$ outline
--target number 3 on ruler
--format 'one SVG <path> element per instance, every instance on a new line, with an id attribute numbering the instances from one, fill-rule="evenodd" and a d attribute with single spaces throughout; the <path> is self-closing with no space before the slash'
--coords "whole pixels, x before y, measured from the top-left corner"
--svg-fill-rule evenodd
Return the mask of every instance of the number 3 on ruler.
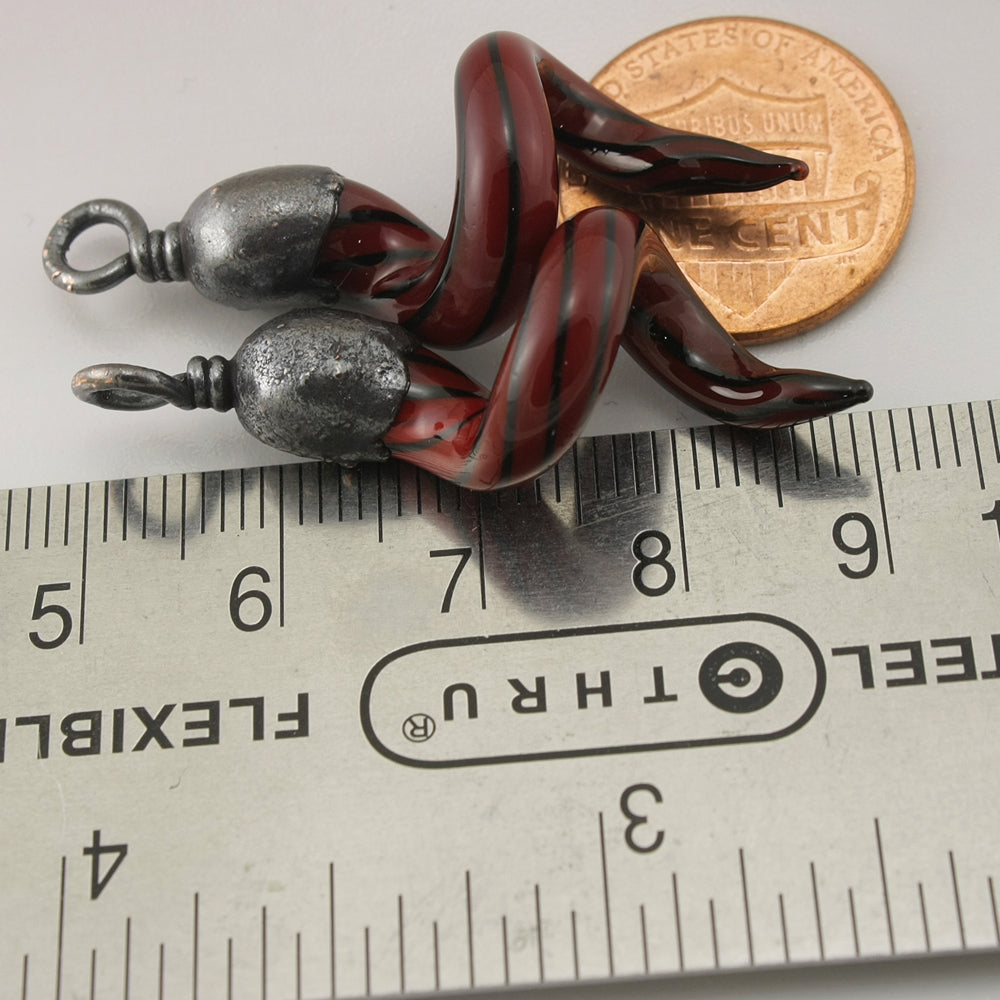
<path id="1" fill-rule="evenodd" d="M 651 796 L 655 804 L 662 804 L 663 798 L 657 786 L 649 783 L 639 783 L 628 786 L 621 795 L 619 804 L 621 812 L 629 821 L 624 833 L 625 843 L 635 852 L 644 854 L 654 852 L 663 844 L 664 832 L 658 829 L 650 832 L 649 839 L 643 842 L 636 839 L 636 829 L 650 822 L 647 814 L 636 812 L 632 806 L 632 799 L 638 795 L 647 794 Z"/>

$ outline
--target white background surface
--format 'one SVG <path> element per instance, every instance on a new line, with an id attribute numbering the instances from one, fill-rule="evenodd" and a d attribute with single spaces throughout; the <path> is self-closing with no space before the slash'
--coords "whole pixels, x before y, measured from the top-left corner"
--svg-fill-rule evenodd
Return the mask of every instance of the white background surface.
<path id="1" fill-rule="evenodd" d="M 85 6 L 60 1 L 23 6 L 0 30 L 0 115 L 4 139 L 0 183 L 3 390 L 0 394 L 0 486 L 10 487 L 277 462 L 287 458 L 245 437 L 234 416 L 166 409 L 144 414 L 109 414 L 77 403 L 68 389 L 72 372 L 91 363 L 122 360 L 175 372 L 194 354 L 231 354 L 268 313 L 242 314 L 205 302 L 187 285 L 145 285 L 135 278 L 111 292 L 88 298 L 68 296 L 48 285 L 39 256 L 48 228 L 63 211 L 90 197 L 115 197 L 133 204 L 154 228 L 178 219 L 201 189 L 236 172 L 277 163 L 317 163 L 384 191 L 443 232 L 449 219 L 454 185 L 453 68 L 462 49 L 484 31 L 503 27 L 529 35 L 587 78 L 628 45 L 667 26 L 700 17 L 739 14 L 788 20 L 826 35 L 858 56 L 879 74 L 906 116 L 917 158 L 917 196 L 910 228 L 898 255 L 872 291 L 839 318 L 794 341 L 757 350 L 770 363 L 824 369 L 868 378 L 877 388 L 873 406 L 902 406 L 997 396 L 996 264 L 1000 217 L 997 188 L 1000 7 L 991 0 L 802 2 L 759 0 L 751 6 L 714 2 L 592 2 L 288 3 L 254 6 L 233 0 L 149 5 L 103 0 Z M 1000 991 L 1000 961 L 993 956 L 730 976 L 572 991 L 578 996 L 609 997 L 995 997 Z M 700 417 L 669 399 L 622 356 L 589 430 L 602 433 L 701 423 Z M 122 252 L 117 232 L 94 231 L 73 262 L 91 266 Z M 498 344 L 459 360 L 488 382 Z"/>

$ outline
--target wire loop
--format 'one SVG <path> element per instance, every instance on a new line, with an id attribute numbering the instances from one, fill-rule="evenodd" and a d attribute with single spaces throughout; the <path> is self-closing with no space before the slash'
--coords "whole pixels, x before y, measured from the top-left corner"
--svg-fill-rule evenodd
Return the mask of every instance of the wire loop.
<path id="1" fill-rule="evenodd" d="M 144 367 L 121 364 L 105 364 L 92 366 L 79 371 L 73 378 L 72 387 L 74 394 L 82 400 L 105 409 L 118 410 L 144 410 L 153 409 L 169 403 L 181 409 L 212 408 L 222 413 L 233 407 L 232 388 L 228 361 L 219 355 L 208 359 L 199 356 L 191 359 L 185 373 L 174 376 Z"/>
<path id="2" fill-rule="evenodd" d="M 43 262 L 50 279 L 67 291 L 80 294 L 92 294 L 116 286 L 134 273 L 146 282 L 184 280 L 185 276 L 177 223 L 171 224 L 164 230 L 149 230 L 144 220 L 134 208 L 120 201 L 109 199 L 95 199 L 76 206 L 57 221 L 48 235 L 43 252 Z M 128 237 L 128 251 L 104 265 L 89 269 L 78 269 L 69 264 L 67 256 L 70 247 L 79 235 L 91 228 L 102 223 L 110 223 L 121 229 Z"/>

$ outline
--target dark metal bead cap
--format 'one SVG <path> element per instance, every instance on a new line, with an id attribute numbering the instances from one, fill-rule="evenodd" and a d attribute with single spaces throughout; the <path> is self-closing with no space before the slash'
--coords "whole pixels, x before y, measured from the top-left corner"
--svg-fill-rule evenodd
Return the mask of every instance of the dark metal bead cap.
<path id="1" fill-rule="evenodd" d="M 312 279 L 323 238 L 337 211 L 344 178 L 328 168 L 312 166 L 286 166 L 253 171 L 234 176 L 201 193 L 185 214 L 179 226 L 181 250 L 188 279 L 206 298 L 241 308 L 303 304 L 333 304 L 337 292 L 323 288 Z"/>
<path id="2" fill-rule="evenodd" d="M 393 424 L 410 383 L 404 358 L 414 341 L 401 327 L 374 319 L 331 309 L 294 310 L 267 323 L 250 335 L 233 358 L 234 407 L 242 424 L 255 437 L 279 449 L 307 457 L 349 463 L 386 460 L 390 454 L 381 439 Z"/>

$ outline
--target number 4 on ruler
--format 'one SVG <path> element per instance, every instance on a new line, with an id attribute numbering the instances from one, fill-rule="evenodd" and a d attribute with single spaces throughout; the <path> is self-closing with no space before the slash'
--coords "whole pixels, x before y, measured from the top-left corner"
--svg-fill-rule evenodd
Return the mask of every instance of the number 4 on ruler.
<path id="1" fill-rule="evenodd" d="M 108 845 L 100 843 L 100 830 L 94 830 L 91 846 L 83 848 L 83 855 L 91 855 L 91 881 L 90 896 L 91 900 L 97 899 L 119 867 L 127 854 L 127 844 L 121 844 Z M 103 874 L 101 872 L 103 855 L 114 855 Z"/>

